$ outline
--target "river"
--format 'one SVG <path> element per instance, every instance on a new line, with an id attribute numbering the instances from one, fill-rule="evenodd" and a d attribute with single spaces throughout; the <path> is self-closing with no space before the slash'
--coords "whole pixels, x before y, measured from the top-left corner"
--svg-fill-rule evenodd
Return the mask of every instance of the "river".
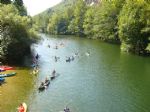
<path id="1" fill-rule="evenodd" d="M 19 68 L 16 70 L 17 74 L 16 76 L 6 79 L 7 83 L 0 87 L 0 112 L 15 112 L 19 102 L 25 101 L 28 105 L 28 112 L 58 112 L 63 111 L 66 105 L 70 108 L 71 112 L 150 112 L 150 103 L 149 105 L 150 97 L 150 58 L 146 57 L 142 57 L 134 55 L 121 52 L 119 46 L 105 43 L 97 40 L 93 40 L 69 36 L 55 36 L 41 34 L 42 38 L 37 44 L 32 45 L 32 50 L 40 55 L 39 62 L 40 71 L 38 75 L 34 76 L 30 74 L 30 68 Z M 46 90 L 39 93 L 37 89 L 41 82 L 44 81 L 45 77 L 49 76 L 54 69 L 60 74 L 55 80 L 51 81 L 50 86 Z M 79 56 L 69 63 L 65 61 L 67 56 L 72 56 L 75 52 L 79 52 Z M 61 57 L 56 63 L 54 59 L 54 55 L 55 56 Z M 57 43 L 59 49 L 54 49 Z M 64 43 L 64 46 L 60 46 L 60 43 Z M 84 53 L 90 52 L 89 56 Z M 47 46 L 50 45 L 50 48 Z"/>

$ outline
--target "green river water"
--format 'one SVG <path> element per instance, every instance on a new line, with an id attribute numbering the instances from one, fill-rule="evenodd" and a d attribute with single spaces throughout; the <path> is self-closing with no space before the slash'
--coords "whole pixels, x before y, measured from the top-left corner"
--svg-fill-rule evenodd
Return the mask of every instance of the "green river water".
<path id="1" fill-rule="evenodd" d="M 57 36 L 61 38 L 55 38 L 55 36 L 43 35 L 41 40 L 38 43 L 33 45 L 32 49 L 35 54 L 38 53 L 40 56 L 39 60 L 39 64 L 40 70 L 37 76 L 30 74 L 31 70 L 30 68 L 16 68 L 17 75 L 13 77 L 6 78 L 6 83 L 0 86 L 0 112 L 17 112 L 17 106 L 22 102 L 26 102 L 28 106 L 28 112 L 58 112 L 63 111 L 64 107 L 67 106 L 70 108 L 71 112 L 150 112 L 150 58 L 146 57 L 142 57 L 134 55 L 121 52 L 118 45 L 113 45 L 101 42 L 97 40 L 91 40 L 82 38 L 67 36 Z M 60 75 L 56 79 L 52 81 L 47 90 L 39 93 L 37 89 L 40 84 L 40 82 L 44 80 L 46 76 L 50 75 L 54 68 Z M 75 52 L 79 52 L 79 57 L 76 57 L 75 60 L 69 63 L 65 61 L 66 56 L 72 56 Z M 57 48 L 59 49 L 53 49 L 57 43 L 58 45 L 62 42 L 66 45 Z M 61 59 L 56 62 L 54 61 L 54 56 L 59 56 Z M 90 56 L 85 55 L 86 51 L 90 52 Z M 49 49 L 48 45 L 52 46 Z"/>

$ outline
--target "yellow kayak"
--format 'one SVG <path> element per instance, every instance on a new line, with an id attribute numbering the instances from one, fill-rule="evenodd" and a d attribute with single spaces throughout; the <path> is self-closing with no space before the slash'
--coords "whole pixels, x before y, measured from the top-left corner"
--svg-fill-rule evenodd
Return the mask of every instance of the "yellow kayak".
<path id="1" fill-rule="evenodd" d="M 26 112 L 27 112 L 27 107 L 26 103 L 22 103 L 23 106 L 25 110 L 23 111 Z"/>

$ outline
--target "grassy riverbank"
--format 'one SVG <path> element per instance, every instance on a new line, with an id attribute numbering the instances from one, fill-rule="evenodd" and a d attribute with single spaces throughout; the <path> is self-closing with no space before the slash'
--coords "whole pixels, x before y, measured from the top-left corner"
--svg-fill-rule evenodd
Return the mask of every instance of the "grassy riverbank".
<path id="1" fill-rule="evenodd" d="M 2 73 L 9 73 L 14 72 L 18 73 L 14 76 L 5 78 L 5 83 L 0 86 L 0 110 L 3 112 L 15 112 L 17 107 L 18 107 L 21 102 L 27 102 L 28 104 L 27 100 L 28 102 L 29 95 L 31 95 L 33 87 L 34 87 L 34 76 L 30 74 L 30 68 L 22 67 L 18 67 L 14 70 L 9 71 L 5 72 Z"/>

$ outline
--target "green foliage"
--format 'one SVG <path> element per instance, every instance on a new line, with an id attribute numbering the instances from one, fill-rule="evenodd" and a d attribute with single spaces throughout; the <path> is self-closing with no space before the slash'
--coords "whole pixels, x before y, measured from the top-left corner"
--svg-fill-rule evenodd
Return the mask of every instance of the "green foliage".
<path id="1" fill-rule="evenodd" d="M 23 6 L 23 0 L 14 0 L 14 4 L 19 6 Z"/>
<path id="2" fill-rule="evenodd" d="M 47 29 L 49 33 L 53 34 L 57 34 L 58 33 L 57 29 L 58 25 L 59 18 L 60 19 L 58 15 L 56 14 L 52 14 L 54 15 L 50 18 L 48 28 Z"/>
<path id="3" fill-rule="evenodd" d="M 118 34 L 118 24 L 117 26 L 118 18 L 118 14 L 119 14 L 121 9 L 124 2 L 123 1 L 125 0 L 114 0 L 112 1 L 102 1 L 101 3 L 97 8 L 96 15 L 95 13 L 94 20 L 94 24 L 93 29 L 94 33 L 94 37 L 99 38 L 102 40 L 107 41 L 112 41 L 116 42 L 119 41 Z"/>
<path id="4" fill-rule="evenodd" d="M 145 52 L 145 50 L 148 45 L 149 24 L 149 19 L 150 15 L 148 18 L 149 12 L 148 10 L 149 4 L 143 0 L 132 0 L 134 1 L 127 0 L 127 1 L 122 10 L 119 17 L 119 23 L 118 21 L 119 29 L 119 36 L 121 40 L 122 44 L 121 48 L 123 51 L 127 51 L 132 52 L 139 54 L 144 54 Z"/>
<path id="5" fill-rule="evenodd" d="M 74 15 L 74 16 L 70 23 L 68 27 L 68 30 L 74 34 L 81 35 L 83 35 L 84 34 L 83 23 L 86 10 L 86 5 L 84 1 L 82 0 L 77 0 L 77 3 L 75 4 Z"/>
<path id="6" fill-rule="evenodd" d="M 18 10 L 20 15 L 23 16 L 27 16 L 27 11 L 25 7 L 24 8 L 23 0 L 14 0 L 13 3 L 16 7 Z"/>
<path id="7" fill-rule="evenodd" d="M 45 32 L 46 34 L 47 32 L 50 33 L 54 31 L 49 31 L 49 26 L 53 26 L 51 25 L 48 24 L 53 22 L 48 21 L 52 18 L 53 18 L 52 16 L 56 14 L 60 15 L 61 17 L 63 14 L 66 19 L 68 17 L 66 16 L 71 17 L 73 13 L 72 14 L 73 10 L 72 12 L 73 8 L 72 5 L 77 1 L 75 0 L 63 0 L 60 4 L 56 5 L 56 6 L 46 10 L 46 11 L 43 12 L 33 17 L 33 20 L 37 29 L 37 31 L 39 31 L 43 33 Z M 67 21 L 70 20 L 69 17 Z M 65 14 L 68 13 L 68 15 Z M 64 31 L 67 32 L 69 31 Z M 69 9 L 71 10 L 68 10 Z"/>
<path id="8" fill-rule="evenodd" d="M 30 50 L 31 38 L 29 38 L 29 36 L 33 36 L 33 32 L 32 35 L 30 31 L 32 25 L 32 21 L 30 17 L 24 16 L 20 16 L 18 11 L 16 7 L 15 6 L 11 4 L 12 5 L 4 5 L 0 4 L 0 30 L 1 28 L 0 36 L 1 34 L 0 43 L 0 60 L 4 63 L 21 63 L 25 55 L 29 54 Z"/>
<path id="9" fill-rule="evenodd" d="M 0 3 L 5 4 L 11 4 L 11 0 L 0 0 Z"/>
<path id="10" fill-rule="evenodd" d="M 139 54 L 143 54 L 148 53 L 145 49 L 147 48 L 149 50 L 150 47 L 147 47 L 150 40 L 150 4 L 149 0 L 102 0 L 98 3 L 89 5 L 90 1 L 84 0 L 63 0 L 63 2 L 56 6 L 35 17 L 35 21 L 36 25 L 34 26 L 37 26 L 45 32 L 46 32 L 46 28 L 48 33 L 53 34 L 62 34 L 83 35 L 89 38 L 93 38 L 101 39 L 101 40 L 113 43 L 121 43 L 121 48 L 123 51 L 127 51 L 132 52 Z"/>
<path id="11" fill-rule="evenodd" d="M 93 26 L 94 22 L 93 24 L 94 17 L 94 13 L 95 11 L 94 7 L 89 7 L 86 12 L 85 14 L 85 18 L 83 23 L 84 33 L 86 35 L 91 38 L 92 38 L 93 34 L 93 28 L 94 24 Z"/>

